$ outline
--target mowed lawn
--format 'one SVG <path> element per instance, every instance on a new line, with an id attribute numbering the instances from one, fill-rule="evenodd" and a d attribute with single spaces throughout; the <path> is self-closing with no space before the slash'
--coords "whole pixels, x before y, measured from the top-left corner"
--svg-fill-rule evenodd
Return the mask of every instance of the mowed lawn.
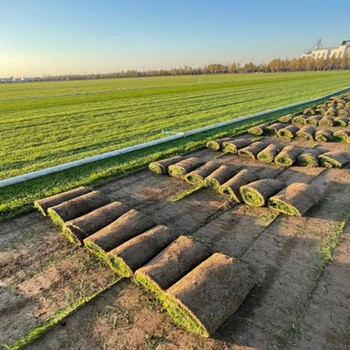
<path id="1" fill-rule="evenodd" d="M 324 95 L 341 88 L 350 85 L 350 72 L 332 72 L 267 74 L 225 75 L 170 77 L 77 81 L 12 84 L 0 84 L 0 179 L 6 178 L 86 157 L 166 136 L 161 130 L 184 131 L 245 115 Z"/>

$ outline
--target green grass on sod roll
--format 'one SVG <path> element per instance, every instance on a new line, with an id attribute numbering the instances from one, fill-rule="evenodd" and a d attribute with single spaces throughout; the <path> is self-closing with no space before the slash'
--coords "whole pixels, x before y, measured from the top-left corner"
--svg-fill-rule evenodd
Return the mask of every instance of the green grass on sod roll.
<path id="1" fill-rule="evenodd" d="M 149 165 L 149 170 L 156 173 L 157 174 L 167 174 L 168 172 L 168 167 L 173 164 L 177 163 L 184 159 L 184 157 L 180 156 L 176 156 L 174 157 L 173 157 L 165 159 L 159 161 L 151 162 Z"/>
<path id="2" fill-rule="evenodd" d="M 191 172 L 185 176 L 185 180 L 191 184 L 196 185 L 200 185 L 204 186 L 204 182 L 205 178 L 211 174 L 220 167 L 220 163 L 218 163 L 215 161 L 209 161 L 200 167 Z"/>
<path id="3" fill-rule="evenodd" d="M 319 121 L 323 118 L 322 116 L 318 115 L 314 115 L 309 117 L 305 120 L 305 124 L 308 125 L 310 125 L 317 126 Z"/>
<path id="4" fill-rule="evenodd" d="M 253 127 L 249 129 L 248 128 L 248 133 L 250 134 L 259 136 L 264 135 L 265 130 L 268 125 L 269 125 L 268 123 L 264 123 Z"/>
<path id="5" fill-rule="evenodd" d="M 204 161 L 196 157 L 191 157 L 183 160 L 179 162 L 169 166 L 168 171 L 169 175 L 175 177 L 183 179 L 188 173 L 201 166 L 205 163 Z"/>
<path id="6" fill-rule="evenodd" d="M 329 142 L 333 140 L 333 132 L 330 130 L 318 130 L 315 134 L 315 140 L 319 142 Z"/>
<path id="7" fill-rule="evenodd" d="M 284 123 L 274 123 L 270 125 L 269 125 L 265 128 L 266 132 L 267 135 L 276 136 L 278 135 L 278 131 L 286 126 L 286 124 Z"/>
<path id="8" fill-rule="evenodd" d="M 236 138 L 229 141 L 224 142 L 223 145 L 224 149 L 223 149 L 225 153 L 228 153 L 237 154 L 240 149 L 249 145 L 253 142 L 250 138 Z"/>
<path id="9" fill-rule="evenodd" d="M 350 161 L 349 152 L 335 151 L 332 152 L 328 152 L 323 154 L 318 157 L 322 166 L 330 168 L 340 168 L 347 164 Z"/>
<path id="10" fill-rule="evenodd" d="M 269 198 L 274 195 L 278 192 L 286 185 L 281 181 L 274 179 L 262 179 L 243 186 L 240 189 L 240 193 L 245 203 L 251 206 L 258 207 L 265 206 Z"/>
<path id="11" fill-rule="evenodd" d="M 335 139 L 336 140 L 343 143 L 349 143 L 350 131 L 346 130 L 339 130 L 335 132 L 334 132 L 333 136 Z"/>
<path id="12" fill-rule="evenodd" d="M 210 150 L 217 151 L 221 150 L 224 142 L 232 140 L 232 137 L 228 137 L 224 138 L 215 140 L 211 140 L 206 143 L 206 147 Z"/>
<path id="13" fill-rule="evenodd" d="M 334 118 L 325 116 L 323 118 L 319 120 L 318 125 L 324 127 L 330 127 L 334 126 Z"/>
<path id="14" fill-rule="evenodd" d="M 265 148 L 259 153 L 257 154 L 257 158 L 258 160 L 266 163 L 270 163 L 273 162 L 278 153 L 281 151 L 282 147 L 282 145 L 278 143 L 272 143 Z"/>
<path id="15" fill-rule="evenodd" d="M 318 200 L 320 196 L 319 191 L 313 186 L 309 184 L 301 183 L 293 183 L 285 188 L 274 196 L 271 197 L 268 202 L 268 207 L 288 215 L 295 216 L 301 216 L 305 214 Z"/>
<path id="16" fill-rule="evenodd" d="M 285 123 L 291 123 L 292 121 L 293 116 L 294 118 L 294 114 L 289 114 L 284 116 L 283 116 L 278 119 L 280 121 L 278 122 Z"/>
<path id="17" fill-rule="evenodd" d="M 304 151 L 301 147 L 293 146 L 287 146 L 282 149 L 282 150 L 275 158 L 274 162 L 278 165 L 285 167 L 287 167 L 292 166 L 295 162 L 297 158 L 298 155 Z"/>
<path id="18" fill-rule="evenodd" d="M 296 133 L 296 137 L 299 139 L 305 140 L 308 141 L 312 141 L 314 140 L 314 136 L 316 132 L 316 129 L 312 126 L 304 126 Z"/>
<path id="19" fill-rule="evenodd" d="M 306 119 L 309 117 L 305 115 L 298 115 L 292 118 L 292 124 L 295 124 L 299 125 L 297 124 L 305 125 Z"/>
<path id="20" fill-rule="evenodd" d="M 311 167 L 316 167 L 320 166 L 318 156 L 328 151 L 324 149 L 307 149 L 299 155 L 298 156 L 296 161 L 296 165 L 300 166 Z"/>
<path id="21" fill-rule="evenodd" d="M 296 133 L 299 129 L 299 127 L 295 125 L 289 125 L 279 130 L 277 134 L 278 136 L 278 137 L 290 139 L 294 138 L 294 137 Z"/>
<path id="22" fill-rule="evenodd" d="M 337 126 L 345 127 L 348 126 L 349 122 L 349 119 L 345 117 L 336 117 L 338 118 L 334 118 L 334 124 Z"/>

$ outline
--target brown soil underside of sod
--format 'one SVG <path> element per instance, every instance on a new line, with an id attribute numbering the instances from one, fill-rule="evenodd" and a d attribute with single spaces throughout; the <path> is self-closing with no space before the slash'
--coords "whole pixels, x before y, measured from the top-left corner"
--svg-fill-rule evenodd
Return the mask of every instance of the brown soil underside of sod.
<path id="1" fill-rule="evenodd" d="M 307 212 L 305 217 L 293 217 L 277 216 L 266 208 L 249 208 L 244 205 L 229 206 L 226 199 L 210 189 L 202 189 L 172 204 L 170 198 L 193 187 L 182 180 L 164 176 L 159 176 L 146 171 L 112 182 L 98 189 L 111 198 L 125 203 L 149 216 L 159 224 L 167 225 L 182 233 L 193 234 L 209 243 L 214 250 L 243 259 L 253 265 L 258 272 L 258 283 L 236 313 L 218 330 L 213 339 L 204 339 L 186 332 L 183 328 L 176 326 L 154 300 L 152 296 L 130 282 L 122 281 L 58 324 L 28 348 L 41 350 L 50 348 L 129 349 L 142 349 L 159 344 L 157 349 L 245 349 L 249 347 L 261 349 L 283 348 L 293 326 L 299 323 L 301 306 L 310 294 L 310 275 L 319 264 L 318 255 L 327 238 L 333 235 L 344 213 L 350 204 L 350 177 L 347 170 L 330 170 L 294 167 L 286 170 L 237 156 L 228 155 L 218 159 L 221 163 L 234 164 L 259 170 L 259 176 L 278 176 L 287 180 L 311 182 L 322 171 L 315 181 L 322 187 L 325 181 L 333 181 L 322 202 Z M 58 309 L 65 308 L 76 295 L 89 296 L 99 287 L 107 286 L 113 276 L 108 268 L 83 249 L 74 249 L 59 233 L 59 229 L 38 213 L 32 213 L 0 224 L 1 238 L 0 264 L 5 272 L 1 280 L 5 284 L 0 290 L 0 296 L 4 301 L 2 308 L 22 321 L 4 330 L 7 320 L 2 321 L 0 331 L 2 343 L 9 343 L 23 336 L 32 328 L 53 316 Z M 348 327 L 346 318 L 342 312 L 337 319 L 336 338 L 329 335 L 330 321 L 326 318 L 319 327 L 319 334 L 325 335 L 330 348 L 344 348 L 348 339 L 343 331 Z M 320 339 L 313 335 L 310 325 L 318 323 L 318 314 L 313 311 L 313 298 L 317 296 L 316 289 L 300 328 L 304 338 L 295 341 L 303 341 L 315 348 L 319 347 Z M 334 313 L 342 307 L 339 301 L 344 295 L 344 288 L 340 286 L 327 296 L 327 305 L 333 305 Z M 328 281 L 342 281 L 330 264 L 321 279 L 328 274 Z M 219 153 L 203 150 L 192 154 L 210 160 Z M 349 145 L 327 144 L 333 150 L 349 150 Z M 348 275 L 350 270 L 349 263 L 342 261 L 341 267 Z M 45 279 L 46 272 L 55 277 L 53 281 Z M 308 144 L 297 141 L 297 145 Z"/>

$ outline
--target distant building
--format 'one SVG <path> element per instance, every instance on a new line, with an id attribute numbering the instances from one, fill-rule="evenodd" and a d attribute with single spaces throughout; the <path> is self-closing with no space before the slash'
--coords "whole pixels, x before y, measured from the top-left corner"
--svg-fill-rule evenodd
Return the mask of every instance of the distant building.
<path id="1" fill-rule="evenodd" d="M 339 47 L 335 47 L 325 48 L 322 45 L 322 41 L 320 38 L 317 43 L 314 47 L 309 50 L 305 51 L 303 57 L 323 58 L 324 59 L 332 57 L 339 58 L 343 57 L 345 55 L 350 55 L 350 40 L 344 40 Z"/>

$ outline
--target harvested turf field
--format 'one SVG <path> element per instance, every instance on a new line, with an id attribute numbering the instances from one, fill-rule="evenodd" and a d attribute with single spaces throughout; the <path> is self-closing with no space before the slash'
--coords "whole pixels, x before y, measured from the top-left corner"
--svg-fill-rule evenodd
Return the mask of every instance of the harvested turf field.
<path id="1" fill-rule="evenodd" d="M 44 217 L 39 211 L 1 222 L 0 242 L 1 284 L 0 342 L 15 350 L 26 344 L 28 349 L 38 350 L 55 349 L 225 349 L 229 350 L 262 349 L 348 349 L 350 338 L 348 318 L 349 260 L 350 179 L 349 164 L 340 169 L 292 166 L 287 168 L 231 153 L 225 154 L 205 149 L 184 155 L 207 162 L 215 159 L 214 172 L 219 166 L 234 167 L 236 172 L 245 169 L 262 179 L 276 179 L 289 187 L 293 184 L 311 200 L 307 203 L 289 195 L 288 191 L 270 194 L 297 208 L 303 216 L 289 216 L 265 206 L 257 207 L 238 202 L 228 191 L 228 196 L 222 196 L 216 186 L 198 188 L 184 179 L 155 173 L 147 169 L 92 189 L 114 201 L 127 204 L 129 211 L 109 225 L 88 237 L 113 259 L 113 270 L 103 261 L 85 248 L 71 243 L 52 222 L 49 216 Z M 145 286 L 128 279 L 122 279 L 112 271 L 120 269 L 130 275 L 150 258 L 150 253 L 157 256 L 135 274 Z M 316 143 L 299 139 L 287 140 L 268 136 L 265 140 L 306 148 Z M 167 257 L 160 239 L 152 240 L 160 231 L 175 240 Z M 350 152 L 350 145 L 332 142 L 319 145 L 331 152 Z M 128 242 L 113 242 L 108 236 L 111 231 L 128 234 Z M 189 327 L 201 334 L 215 332 L 210 339 L 189 332 L 182 326 Z M 150 277 L 159 284 L 154 286 L 161 298 L 160 303 L 152 289 Z M 316 190 L 316 198 L 306 190 L 311 186 Z M 182 258 L 177 260 L 176 251 L 182 251 Z M 236 190 L 234 183 L 229 182 L 230 190 Z M 61 217 L 71 223 L 71 216 Z M 135 239 L 130 231 L 139 233 Z M 110 205 L 102 201 L 101 208 Z M 141 250 L 145 243 L 150 248 Z M 245 136 L 253 141 L 255 136 Z M 168 245 L 168 236 L 163 237 Z"/>

